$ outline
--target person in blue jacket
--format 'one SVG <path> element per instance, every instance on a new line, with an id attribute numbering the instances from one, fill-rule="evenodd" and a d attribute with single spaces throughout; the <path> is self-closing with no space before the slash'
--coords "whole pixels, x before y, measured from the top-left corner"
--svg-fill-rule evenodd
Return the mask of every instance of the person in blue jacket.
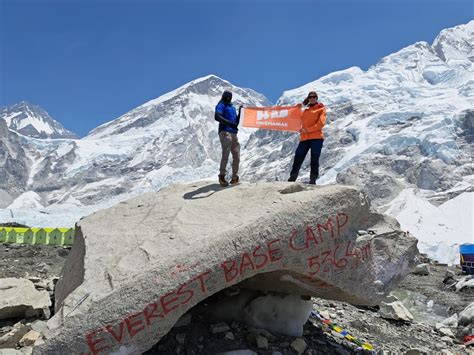
<path id="1" fill-rule="evenodd" d="M 224 187 L 229 185 L 228 181 L 226 179 L 226 170 L 230 153 L 232 153 L 232 177 L 230 181 L 230 184 L 237 184 L 239 181 L 238 173 L 240 160 L 240 146 L 237 135 L 240 118 L 240 114 L 242 106 L 240 106 L 237 114 L 236 110 L 232 103 L 232 93 L 228 90 L 224 91 L 220 100 L 215 109 L 215 120 L 219 122 L 218 132 L 222 148 L 222 155 L 220 164 L 219 181 L 220 185 Z"/>

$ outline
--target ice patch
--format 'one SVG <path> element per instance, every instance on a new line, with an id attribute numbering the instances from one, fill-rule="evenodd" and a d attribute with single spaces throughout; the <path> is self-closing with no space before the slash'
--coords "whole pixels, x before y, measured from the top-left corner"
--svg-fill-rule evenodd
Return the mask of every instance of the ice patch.
<path id="1" fill-rule="evenodd" d="M 311 300 L 302 300 L 300 295 L 288 295 L 284 296 L 274 295 L 265 295 L 267 296 L 258 297 L 251 301 L 249 305 L 245 308 L 245 317 L 246 323 L 258 328 L 262 328 L 269 331 L 290 336 L 299 337 L 303 336 L 303 326 L 309 318 L 312 310 L 313 304 Z"/>

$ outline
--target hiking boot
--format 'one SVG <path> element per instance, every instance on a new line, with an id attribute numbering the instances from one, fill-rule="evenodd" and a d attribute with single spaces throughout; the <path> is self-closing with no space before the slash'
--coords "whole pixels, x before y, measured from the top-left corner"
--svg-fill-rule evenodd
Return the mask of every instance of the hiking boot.
<path id="1" fill-rule="evenodd" d="M 239 182 L 239 176 L 235 176 L 234 178 L 233 176 L 230 182 L 230 184 L 235 185 L 233 184 L 238 184 Z"/>
<path id="2" fill-rule="evenodd" d="M 315 180 L 311 180 L 310 179 L 309 184 L 314 185 L 316 185 L 316 181 Z"/>
<path id="3" fill-rule="evenodd" d="M 288 182 L 295 182 L 297 179 L 299 174 L 298 173 L 297 171 L 296 173 L 292 170 L 290 173 L 290 175 L 288 179 Z"/>
<path id="4" fill-rule="evenodd" d="M 219 184 L 223 187 L 227 187 L 229 184 L 226 180 L 224 175 L 218 175 L 219 179 Z"/>

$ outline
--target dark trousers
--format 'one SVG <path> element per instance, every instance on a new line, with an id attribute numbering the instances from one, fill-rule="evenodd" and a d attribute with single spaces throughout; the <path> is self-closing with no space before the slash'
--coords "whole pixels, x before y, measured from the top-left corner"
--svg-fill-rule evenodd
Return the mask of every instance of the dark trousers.
<path id="1" fill-rule="evenodd" d="M 310 140 L 300 141 L 300 142 L 296 150 L 292 169 L 290 175 L 289 181 L 296 181 L 300 169 L 309 150 L 311 149 L 311 160 L 310 181 L 313 182 L 318 178 L 319 174 L 319 160 L 323 144 L 324 139 L 308 139 Z"/>

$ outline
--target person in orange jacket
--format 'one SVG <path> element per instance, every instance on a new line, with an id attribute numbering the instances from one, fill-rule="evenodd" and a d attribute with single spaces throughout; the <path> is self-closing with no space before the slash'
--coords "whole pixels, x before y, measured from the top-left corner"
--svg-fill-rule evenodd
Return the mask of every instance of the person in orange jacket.
<path id="1" fill-rule="evenodd" d="M 302 164 L 309 150 L 311 149 L 311 157 L 310 184 L 316 184 L 316 180 L 319 175 L 319 160 L 323 144 L 324 138 L 322 130 L 326 122 L 326 108 L 322 103 L 318 103 L 318 96 L 316 92 L 311 91 L 303 102 L 303 105 L 307 106 L 305 110 L 302 113 L 302 127 L 300 130 L 300 142 L 295 153 L 292 169 L 288 181 L 296 181 Z"/>

